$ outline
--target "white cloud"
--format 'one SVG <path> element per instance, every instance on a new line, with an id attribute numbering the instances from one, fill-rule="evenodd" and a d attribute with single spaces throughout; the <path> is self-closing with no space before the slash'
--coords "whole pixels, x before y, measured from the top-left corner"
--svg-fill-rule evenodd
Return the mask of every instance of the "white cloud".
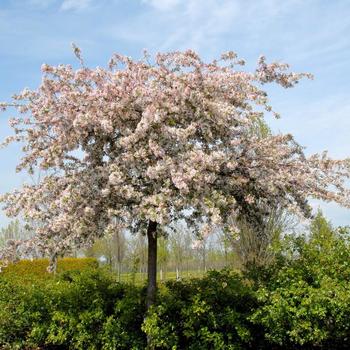
<path id="1" fill-rule="evenodd" d="M 213 48 L 216 52 L 218 43 L 223 43 L 222 36 L 227 35 L 234 36 L 238 38 L 244 36 L 248 38 L 255 43 L 261 41 L 261 37 L 257 38 L 261 30 L 265 30 L 266 26 L 298 8 L 303 0 L 288 0 L 284 1 L 274 0 L 246 1 L 248 0 L 138 0 L 149 6 L 154 11 L 162 13 L 152 15 L 152 26 L 161 26 L 165 29 L 159 34 L 166 39 L 157 44 L 158 49 L 167 50 L 175 47 L 179 49 L 184 49 L 189 47 L 199 50 L 205 48 L 207 52 Z M 149 13 L 140 17 L 141 21 L 149 20 Z"/>
<path id="2" fill-rule="evenodd" d="M 69 11 L 71 10 L 76 11 L 83 10 L 89 8 L 92 4 L 92 0 L 65 0 L 62 2 L 61 9 L 61 10 L 65 11 Z"/>
<path id="3" fill-rule="evenodd" d="M 91 7 L 92 3 L 93 0 L 27 0 L 29 5 L 31 5 L 42 9 L 50 7 L 50 6 L 55 4 L 59 6 L 61 10 L 66 11 L 77 11 L 86 9 L 90 7 Z"/>
<path id="4" fill-rule="evenodd" d="M 167 11 L 172 9 L 184 1 L 182 0 L 142 0 L 142 2 L 150 5 L 156 9 L 159 10 L 163 11 Z"/>

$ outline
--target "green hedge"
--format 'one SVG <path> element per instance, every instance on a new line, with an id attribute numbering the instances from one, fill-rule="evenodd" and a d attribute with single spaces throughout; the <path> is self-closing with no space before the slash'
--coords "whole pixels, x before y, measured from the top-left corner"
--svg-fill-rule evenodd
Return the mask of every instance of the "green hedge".
<path id="1" fill-rule="evenodd" d="M 50 349 L 57 347 L 64 349 L 146 349 L 146 333 L 152 340 L 152 348 L 163 349 L 241 349 L 249 345 L 254 336 L 251 332 L 255 326 L 246 318 L 256 307 L 256 300 L 251 290 L 237 274 L 226 271 L 220 272 L 212 272 L 202 279 L 196 279 L 180 282 L 170 282 L 159 287 L 158 302 L 145 321 L 145 288 L 115 282 L 115 276 L 105 269 L 97 268 L 80 271 L 67 271 L 54 278 L 49 279 L 46 284 L 39 283 L 21 284 L 18 280 L 2 278 L 0 282 L 1 293 L 0 300 L 0 345 L 5 349 L 43 348 Z"/>
<path id="2" fill-rule="evenodd" d="M 147 315 L 145 307 L 145 288 L 115 282 L 116 278 L 110 271 L 95 267 L 83 268 L 79 270 L 62 272 L 43 281 L 43 276 L 32 279 L 31 283 L 23 283 L 22 278 L 13 278 L 9 272 L 0 277 L 0 349 L 97 349 L 107 350 L 118 349 L 146 349 L 147 335 L 150 342 L 150 349 L 192 350 L 281 349 L 348 349 L 350 341 L 350 240 L 348 230 L 334 230 L 324 224 L 324 228 L 312 233 L 311 237 L 285 238 L 281 243 L 274 262 L 266 267 L 250 266 L 243 275 L 230 271 L 210 272 L 202 278 L 168 282 L 159 286 L 157 302 Z"/>
<path id="3" fill-rule="evenodd" d="M 4 278 L 0 280 L 0 341 L 1 349 L 35 349 L 39 347 L 47 349 L 102 349 L 106 350 L 117 349 L 143 349 L 145 345 L 145 336 L 141 331 L 141 326 L 145 312 L 144 307 L 144 294 L 143 289 L 127 285 L 116 283 L 114 276 L 107 271 L 100 269 L 86 269 L 81 271 L 67 271 L 55 278 L 49 279 L 45 285 L 41 283 L 23 284 Z"/>
<path id="4" fill-rule="evenodd" d="M 259 332 L 259 327 L 254 326 L 248 318 L 257 307 L 257 301 L 252 290 L 242 278 L 236 273 L 225 270 L 220 272 L 214 271 L 209 272 L 204 278 L 173 282 L 169 281 L 159 290 L 158 303 L 143 324 L 142 328 L 150 337 L 153 348 L 160 349 L 187 349 L 191 350 L 208 349 L 222 350 L 227 349 L 246 349 L 257 345 L 255 341 L 256 336 Z"/>
<path id="5" fill-rule="evenodd" d="M 41 281 L 45 282 L 49 279 L 53 278 L 54 274 L 48 272 L 47 268 L 49 265 L 49 259 L 35 259 L 33 260 L 21 260 L 15 263 L 9 264 L 7 267 L 3 268 L 0 274 L 0 279 L 6 278 L 7 279 L 13 279 L 18 280 L 19 283 L 29 283 Z M 73 270 L 82 270 L 94 268 L 98 268 L 98 261 L 94 258 L 71 258 L 67 257 L 58 259 L 57 266 L 57 273 Z"/>

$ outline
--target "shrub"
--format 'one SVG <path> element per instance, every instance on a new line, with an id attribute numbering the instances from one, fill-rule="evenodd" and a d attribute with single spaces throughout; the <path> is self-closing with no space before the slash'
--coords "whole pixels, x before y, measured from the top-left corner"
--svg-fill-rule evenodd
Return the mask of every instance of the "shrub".
<path id="1" fill-rule="evenodd" d="M 81 265 L 79 270 L 68 270 L 75 262 L 68 263 L 65 271 L 45 279 L 46 272 L 37 267 L 32 273 L 32 279 L 24 282 L 29 262 L 18 265 L 12 274 L 18 273 L 18 277 L 11 277 L 9 270 L 0 279 L 0 349 L 129 349 L 140 350 L 146 348 L 146 335 L 150 341 L 150 349 L 194 350 L 273 349 L 347 349 L 350 337 L 350 237 L 348 229 L 333 229 L 320 215 L 313 222 L 310 236 L 286 237 L 281 241 L 274 262 L 267 266 L 250 266 L 243 275 L 227 270 L 210 272 L 202 278 L 167 282 L 159 286 L 157 302 L 149 311 L 146 318 L 145 301 L 145 288 L 116 282 L 116 277 L 109 270 Z M 44 276 L 40 276 L 39 271 L 43 271 Z"/>
<path id="2" fill-rule="evenodd" d="M 48 272 L 47 268 L 49 265 L 49 259 L 35 259 L 33 260 L 21 260 L 15 263 L 11 264 L 4 268 L 0 275 L 0 279 L 6 278 L 7 279 L 13 279 L 20 280 L 24 283 L 29 283 L 33 281 L 37 282 L 40 280 L 46 281 L 54 276 L 54 275 Z M 57 273 L 73 270 L 80 270 L 89 269 L 98 267 L 98 261 L 94 258 L 62 258 L 58 260 L 57 269 Z"/>
<path id="3" fill-rule="evenodd" d="M 252 325 L 247 319 L 256 306 L 256 301 L 250 289 L 238 274 L 227 271 L 217 272 L 211 271 L 202 279 L 185 280 L 178 282 L 167 282 L 164 287 L 160 289 L 157 305 L 153 308 L 143 324 L 143 329 L 151 339 L 152 346 L 157 349 L 235 349 L 248 348 L 253 340 Z"/>
<path id="4" fill-rule="evenodd" d="M 253 322 L 264 327 L 266 338 L 272 343 L 279 344 L 285 347 L 303 346 L 307 348 L 347 348 L 350 337 L 350 243 L 348 229 L 334 230 L 319 213 L 311 227 L 311 236 L 284 240 L 286 244 L 281 250 L 279 259 L 271 266 L 265 269 L 265 273 L 260 271 L 260 277 L 265 275 L 265 279 L 260 279 L 257 294 L 261 305 L 250 318 Z"/>
<path id="5" fill-rule="evenodd" d="M 88 269 L 81 271 L 67 271 L 55 278 L 48 280 L 46 284 L 32 284 L 20 285 L 12 280 L 0 280 L 2 290 L 0 301 L 0 344 L 3 348 L 7 347 L 16 349 L 43 347 L 47 348 L 82 349 L 141 349 L 145 347 L 145 337 L 141 330 L 144 312 L 144 293 L 143 289 L 115 282 L 114 275 L 102 269 Z"/>

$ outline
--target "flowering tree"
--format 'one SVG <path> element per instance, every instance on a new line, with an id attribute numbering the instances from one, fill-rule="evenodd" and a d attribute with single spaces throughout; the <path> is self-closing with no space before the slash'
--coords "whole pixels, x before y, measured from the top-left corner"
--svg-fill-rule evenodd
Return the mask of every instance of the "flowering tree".
<path id="1" fill-rule="evenodd" d="M 5 261 L 34 247 L 48 254 L 54 262 L 57 255 L 70 249 L 88 245 L 118 224 L 131 230 L 145 230 L 148 238 L 148 306 L 154 302 L 156 283 L 157 227 L 182 218 L 190 224 L 195 220 L 201 221 L 202 234 L 207 234 L 216 225 L 225 226 L 229 217 L 244 218 L 257 228 L 264 224 L 264 215 L 268 215 L 268 208 L 278 205 L 307 216 L 311 213 L 307 201 L 308 196 L 349 206 L 349 192 L 344 185 L 344 179 L 349 177 L 348 162 L 331 160 L 324 154 L 305 157 L 301 148 L 290 135 L 269 136 L 262 139 L 250 131 L 271 109 L 261 84 L 275 82 L 286 88 L 293 87 L 305 74 L 290 73 L 286 64 L 267 64 L 264 57 L 260 58 L 255 72 L 247 72 L 240 68 L 244 63 L 232 52 L 223 54 L 220 60 L 206 63 L 193 51 L 158 54 L 152 63 L 147 55 L 139 62 L 117 54 L 112 57 L 108 69 L 101 68 L 91 69 L 84 66 L 79 49 L 74 50 L 81 62 L 81 68 L 75 71 L 70 65 L 42 66 L 43 76 L 41 86 L 35 91 L 26 90 L 15 96 L 13 103 L 1 104 L 3 108 L 16 107 L 20 115 L 10 121 L 16 134 L 6 140 L 5 144 L 15 141 L 24 142 L 24 155 L 16 170 L 26 169 L 31 173 L 43 168 L 47 174 L 37 185 L 24 185 L 22 189 L 2 196 L 8 216 L 23 215 L 26 220 L 40 222 L 35 238 L 23 242 L 13 241 L 0 257 Z"/>

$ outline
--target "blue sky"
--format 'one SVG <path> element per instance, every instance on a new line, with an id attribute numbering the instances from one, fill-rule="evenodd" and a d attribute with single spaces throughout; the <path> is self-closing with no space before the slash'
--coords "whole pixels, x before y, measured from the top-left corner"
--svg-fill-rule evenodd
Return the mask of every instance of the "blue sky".
<path id="1" fill-rule="evenodd" d="M 144 48 L 152 52 L 191 48 L 196 50 L 206 59 L 217 57 L 224 51 L 233 50 L 246 60 L 248 68 L 253 68 L 260 54 L 265 54 L 270 61 L 276 60 L 290 63 L 293 70 L 311 72 L 316 78 L 312 81 L 305 81 L 292 90 L 269 88 L 272 104 L 283 117 L 278 121 L 267 118 L 274 131 L 290 132 L 306 149 L 307 154 L 328 150 L 331 156 L 341 159 L 350 155 L 350 1 L 342 0 L 168 0 L 0 0 L 0 101 L 8 101 L 12 95 L 25 87 L 36 88 L 40 82 L 40 64 L 76 63 L 70 45 L 73 41 L 82 49 L 86 63 L 90 66 L 105 65 L 113 52 L 119 52 L 136 58 L 140 57 Z M 20 147 L 14 145 L 0 151 L 0 192 L 3 193 L 21 185 L 26 179 L 25 174 L 15 174 L 15 167 L 20 157 Z M 350 224 L 350 211 L 333 204 L 322 204 L 314 202 L 315 207 L 320 206 L 328 217 L 337 225 Z M 7 125 L 8 112 L 0 115 L 0 139 L 4 138 L 11 132 Z M 0 212 L 0 227 L 9 222 Z"/>

